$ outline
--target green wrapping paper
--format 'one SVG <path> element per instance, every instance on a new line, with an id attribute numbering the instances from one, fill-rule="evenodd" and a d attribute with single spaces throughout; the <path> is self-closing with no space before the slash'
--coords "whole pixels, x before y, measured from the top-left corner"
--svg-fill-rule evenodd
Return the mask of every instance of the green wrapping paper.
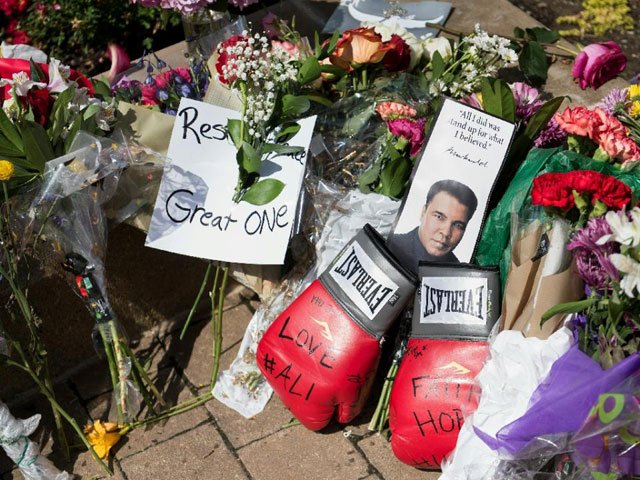
<path id="1" fill-rule="evenodd" d="M 495 265 L 500 265 L 501 277 L 503 288 L 509 270 L 511 255 L 510 237 L 512 212 L 518 213 L 531 204 L 530 192 L 534 178 L 544 173 L 553 172 L 565 172 L 573 170 L 594 170 L 614 177 L 628 185 L 636 198 L 640 193 L 640 177 L 635 169 L 626 171 L 607 163 L 570 151 L 558 148 L 552 149 L 543 149 L 533 148 L 526 157 L 499 203 L 491 212 L 484 226 L 475 259 L 476 263 L 482 266 Z"/>

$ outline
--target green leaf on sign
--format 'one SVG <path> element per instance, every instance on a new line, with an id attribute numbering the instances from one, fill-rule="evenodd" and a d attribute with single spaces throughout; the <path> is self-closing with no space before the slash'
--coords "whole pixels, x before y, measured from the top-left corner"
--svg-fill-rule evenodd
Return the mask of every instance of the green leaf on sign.
<path id="1" fill-rule="evenodd" d="M 276 136 L 277 140 L 280 142 L 286 142 L 290 140 L 299 132 L 301 127 L 298 123 L 294 122 L 289 122 L 282 125 Z"/>
<path id="2" fill-rule="evenodd" d="M 381 183 L 381 193 L 391 197 L 398 198 L 402 193 L 407 180 L 411 171 L 411 165 L 410 161 L 403 157 L 399 157 L 389 163 L 382 171 L 380 175 Z"/>
<path id="3" fill-rule="evenodd" d="M 260 166 L 260 157 L 252 145 L 246 142 L 243 142 L 241 147 L 238 151 L 237 158 L 240 165 L 242 169 L 249 173 L 258 173 Z"/>
<path id="4" fill-rule="evenodd" d="M 232 141 L 237 149 L 238 149 L 242 146 L 243 140 L 241 137 L 242 125 L 242 121 L 235 119 L 228 119 L 227 124 L 227 129 Z"/>
<path id="5" fill-rule="evenodd" d="M 319 78 L 321 74 L 321 69 L 320 65 L 318 61 L 315 57 L 308 57 L 303 63 L 300 67 L 298 74 L 298 82 L 303 85 L 311 82 Z"/>
<path id="6" fill-rule="evenodd" d="M 25 153 L 26 159 L 29 165 L 30 165 L 39 172 L 44 172 L 45 163 L 55 157 L 54 151 L 49 139 L 42 125 L 32 121 L 26 120 L 21 120 L 18 125 L 24 141 Z"/>
<path id="7" fill-rule="evenodd" d="M 547 80 L 548 64 L 547 58 L 543 48 L 538 42 L 532 41 L 524 45 L 518 59 L 520 68 L 528 81 L 530 83 L 534 85 L 541 85 Z"/>
<path id="8" fill-rule="evenodd" d="M 243 196 L 242 200 L 253 205 L 264 205 L 275 199 L 282 191 L 285 185 L 284 183 L 276 179 L 264 179 L 259 181 L 250 187 Z"/>
<path id="9" fill-rule="evenodd" d="M 298 146 L 293 146 L 278 144 L 264 144 L 261 150 L 263 154 L 266 153 L 275 152 L 279 154 L 290 154 L 299 153 L 304 151 L 304 147 Z"/>
<path id="10" fill-rule="evenodd" d="M 515 117 L 516 106 L 512 91 L 504 81 L 497 79 L 493 80 L 487 79 L 483 79 L 481 86 L 482 97 L 484 110 L 489 113 L 514 123 L 516 116 Z"/>
<path id="11" fill-rule="evenodd" d="M 296 96 L 288 94 L 283 97 L 282 104 L 282 111 L 283 115 L 291 117 L 297 117 L 302 115 L 309 110 L 310 106 L 310 100 L 305 96 Z"/>

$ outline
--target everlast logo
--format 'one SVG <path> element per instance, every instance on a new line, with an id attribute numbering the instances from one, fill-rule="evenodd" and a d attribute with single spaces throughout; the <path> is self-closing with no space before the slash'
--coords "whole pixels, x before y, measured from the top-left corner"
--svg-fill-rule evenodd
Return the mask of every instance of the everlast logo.
<path id="1" fill-rule="evenodd" d="M 485 324 L 488 311 L 488 288 L 486 278 L 462 277 L 423 277 L 420 295 L 420 303 L 421 323 L 437 323 L 479 325 Z"/>
<path id="2" fill-rule="evenodd" d="M 337 263 L 332 272 L 334 279 L 337 276 L 351 284 L 364 301 L 370 310 L 371 314 L 375 314 L 384 301 L 389 299 L 394 289 L 381 283 L 368 272 L 363 265 L 359 256 L 356 252 L 356 248 L 352 246 L 351 250 L 345 258 Z M 373 264 L 359 247 L 361 257 L 366 258 L 367 262 Z"/>
<path id="3" fill-rule="evenodd" d="M 480 286 L 472 289 L 456 290 L 446 290 L 433 288 L 425 284 L 423 291 L 423 295 L 425 295 L 423 318 L 435 314 L 443 312 L 460 313 L 464 313 L 472 316 L 484 321 L 483 310 L 483 301 L 485 286 Z"/>

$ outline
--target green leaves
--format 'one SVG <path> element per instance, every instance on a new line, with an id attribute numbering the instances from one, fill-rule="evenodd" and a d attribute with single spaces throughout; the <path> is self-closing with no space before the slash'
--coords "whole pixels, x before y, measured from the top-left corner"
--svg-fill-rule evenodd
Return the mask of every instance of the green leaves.
<path id="1" fill-rule="evenodd" d="M 495 80 L 486 78 L 482 80 L 481 89 L 484 110 L 489 113 L 511 122 L 515 122 L 516 117 L 515 113 L 516 109 L 515 101 L 511 90 L 507 84 L 502 80 L 496 79 Z"/>
<path id="2" fill-rule="evenodd" d="M 228 119 L 227 124 L 227 129 L 234 145 L 238 150 L 242 145 L 244 140 L 242 132 L 243 127 L 243 123 L 241 120 L 233 119 Z"/>
<path id="3" fill-rule="evenodd" d="M 258 173 L 260 168 L 260 155 L 256 151 L 252 145 L 246 142 L 243 142 L 241 147 L 238 151 L 236 157 L 239 165 L 242 169 L 248 173 Z"/>
<path id="4" fill-rule="evenodd" d="M 25 154 L 27 163 L 35 168 L 38 172 L 42 173 L 46 162 L 56 157 L 53 148 L 45 130 L 41 125 L 35 122 L 27 120 L 21 120 L 18 124 L 24 144 Z"/>
<path id="5" fill-rule="evenodd" d="M 310 103 L 309 99 L 305 96 L 296 96 L 289 94 L 285 94 L 282 100 L 282 114 L 286 117 L 299 117 L 308 111 L 310 107 Z"/>
<path id="6" fill-rule="evenodd" d="M 380 193 L 395 198 L 400 197 L 403 191 L 410 174 L 412 166 L 410 161 L 403 156 L 399 156 L 390 162 L 382 171 L 380 175 Z"/>
<path id="7" fill-rule="evenodd" d="M 520 68 L 528 82 L 533 85 L 540 85 L 546 82 L 548 69 L 549 66 L 543 44 L 552 44 L 559 40 L 560 36 L 557 32 L 541 27 L 523 29 L 519 28 L 514 29 L 514 34 L 520 42 L 517 49 L 519 56 L 518 60 Z"/>
<path id="8" fill-rule="evenodd" d="M 275 199 L 282 191 L 285 185 L 284 183 L 276 179 L 264 179 L 259 181 L 250 187 L 243 196 L 242 200 L 254 205 L 264 205 Z"/>
<path id="9" fill-rule="evenodd" d="M 302 64 L 300 67 L 297 78 L 299 83 L 303 85 L 310 83 L 319 78 L 322 72 L 321 67 L 318 61 L 315 57 L 308 57 Z"/>
<path id="10" fill-rule="evenodd" d="M 532 41 L 525 44 L 520 52 L 518 59 L 519 66 L 528 82 L 534 85 L 540 85 L 547 81 L 548 63 L 546 54 L 542 46 L 538 42 Z"/>

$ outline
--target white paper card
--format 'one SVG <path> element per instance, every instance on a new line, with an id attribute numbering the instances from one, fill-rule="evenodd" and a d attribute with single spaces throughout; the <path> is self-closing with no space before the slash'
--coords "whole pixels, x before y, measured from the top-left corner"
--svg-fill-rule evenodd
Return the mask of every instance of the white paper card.
<path id="1" fill-rule="evenodd" d="M 236 203 L 232 201 L 239 173 L 236 158 L 236 150 L 226 130 L 227 119 L 240 119 L 240 112 L 183 98 L 179 107 L 168 151 L 170 162 L 165 168 L 146 241 L 147 246 L 176 253 L 214 260 L 253 264 L 283 264 L 290 235 L 306 163 L 306 155 L 314 129 L 315 116 L 298 121 L 302 128 L 287 144 L 294 146 L 303 146 L 305 154 L 287 155 L 270 154 L 262 159 L 261 179 L 278 179 L 285 184 L 283 191 L 271 202 L 260 207 L 244 202 Z"/>
<path id="2" fill-rule="evenodd" d="M 488 291 L 486 278 L 468 277 L 423 277 L 421 286 L 420 299 L 421 310 L 420 323 L 426 324 L 431 323 L 445 324 L 480 325 L 485 325 L 487 318 Z"/>
<path id="3" fill-rule="evenodd" d="M 408 268 L 417 271 L 418 261 L 435 261 L 447 263 L 467 262 L 471 260 L 481 229 L 490 195 L 505 160 L 515 128 L 514 124 L 452 100 L 446 98 L 436 120 L 423 154 L 415 171 L 412 182 L 390 241 L 390 248 Z M 434 194 L 427 203 L 430 193 Z"/>

